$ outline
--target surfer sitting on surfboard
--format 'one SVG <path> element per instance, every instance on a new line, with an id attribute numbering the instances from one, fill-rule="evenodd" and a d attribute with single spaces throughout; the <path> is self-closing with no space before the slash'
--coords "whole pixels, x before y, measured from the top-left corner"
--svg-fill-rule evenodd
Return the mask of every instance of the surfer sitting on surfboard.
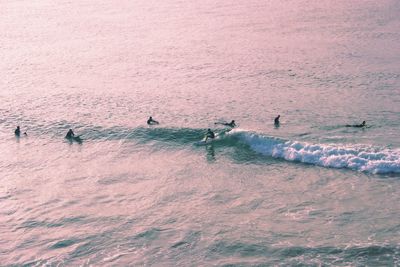
<path id="1" fill-rule="evenodd" d="M 279 118 L 280 120 L 280 115 L 278 115 L 274 120 L 274 124 L 275 126 L 279 126 L 280 123 Z"/>
<path id="2" fill-rule="evenodd" d="M 148 120 L 147 119 L 147 124 L 150 125 L 154 125 L 159 124 L 159 122 L 155 120 L 150 116 Z"/>
<path id="3" fill-rule="evenodd" d="M 14 132 L 16 137 L 20 137 L 21 132 L 20 127 L 21 126 L 17 126 L 17 127 Z M 26 135 L 27 137 L 27 132 L 26 131 L 23 133 L 25 137 Z"/>
<path id="4" fill-rule="evenodd" d="M 212 129 L 208 129 L 205 137 L 205 142 L 207 142 L 208 138 L 214 139 L 215 137 L 215 135 L 213 131 L 210 130 Z"/>
<path id="5" fill-rule="evenodd" d="M 15 134 L 15 136 L 19 137 L 20 135 L 20 126 L 17 126 L 17 127 L 14 132 Z"/>
<path id="6" fill-rule="evenodd" d="M 72 139 L 75 135 L 72 129 L 69 129 L 69 130 L 66 135 L 65 138 L 70 139 Z"/>
<path id="7" fill-rule="evenodd" d="M 226 122 L 217 122 L 214 124 L 219 124 L 227 126 L 234 128 L 236 125 L 234 120 L 233 119 L 230 123 Z"/>
<path id="8" fill-rule="evenodd" d="M 72 129 L 69 129 L 69 130 L 66 135 L 65 138 L 69 140 L 69 142 L 73 143 L 72 142 L 74 141 L 80 144 L 82 143 L 82 138 L 81 140 L 80 136 L 76 136 Z"/>

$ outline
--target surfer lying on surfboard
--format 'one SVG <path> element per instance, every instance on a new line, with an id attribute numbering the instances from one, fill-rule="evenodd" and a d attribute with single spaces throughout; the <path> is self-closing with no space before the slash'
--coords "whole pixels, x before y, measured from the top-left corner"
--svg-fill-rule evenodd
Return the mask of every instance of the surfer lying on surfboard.
<path id="1" fill-rule="evenodd" d="M 218 124 L 231 127 L 234 128 L 236 125 L 234 120 L 233 119 L 230 123 L 226 122 L 215 122 L 215 124 Z"/>
<path id="2" fill-rule="evenodd" d="M 364 121 L 360 124 L 352 125 L 346 125 L 346 127 L 354 127 L 361 128 L 366 126 L 366 121 Z"/>

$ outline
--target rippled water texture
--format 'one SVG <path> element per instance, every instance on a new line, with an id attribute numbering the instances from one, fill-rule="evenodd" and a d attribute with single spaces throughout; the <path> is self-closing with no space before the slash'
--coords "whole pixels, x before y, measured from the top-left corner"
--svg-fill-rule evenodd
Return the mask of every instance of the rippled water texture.
<path id="1" fill-rule="evenodd" d="M 400 2 L 396 0 L 369 1 L 295 0 L 151 1 L 52 1 L 48 0 L 24 1 L 0 1 L 0 174 L 0 266 L 89 266 L 321 266 L 400 266 L 400 137 Z M 219 136 L 207 145 L 201 143 L 207 128 L 213 128 Z M 230 132 L 214 123 L 235 119 L 239 128 Z M 70 127 L 84 140 L 80 143 L 63 139 Z M 16 138 L 13 133 L 17 124 L 29 135 Z M 161 125 L 146 126 L 147 116 L 153 116 Z M 365 128 L 345 127 L 364 121 L 368 122 Z M 280 113 L 280 127 L 273 126 L 273 120 Z"/>

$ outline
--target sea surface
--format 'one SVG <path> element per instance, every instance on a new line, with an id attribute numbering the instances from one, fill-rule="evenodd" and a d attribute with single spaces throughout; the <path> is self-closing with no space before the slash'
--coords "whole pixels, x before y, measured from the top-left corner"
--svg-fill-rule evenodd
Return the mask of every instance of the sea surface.
<path id="1" fill-rule="evenodd" d="M 203 0 L 124 0 L 116 1 L 96 0 L 0 0 L 0 209 L 0 266 L 400 266 L 400 0 Z M 209 127 L 218 133 L 218 138 L 203 146 L 200 142 Z M 64 136 L 70 127 L 83 139 L 82 143 L 65 141 Z M 235 120 L 239 126 L 230 131 L 214 122 Z M 14 137 L 14 130 L 18 124 L 28 136 Z M 160 125 L 148 126 L 145 120 L 151 115 Z M 344 127 L 365 121 L 365 128 Z M 273 120 L 280 113 L 281 125 L 275 128 Z"/>

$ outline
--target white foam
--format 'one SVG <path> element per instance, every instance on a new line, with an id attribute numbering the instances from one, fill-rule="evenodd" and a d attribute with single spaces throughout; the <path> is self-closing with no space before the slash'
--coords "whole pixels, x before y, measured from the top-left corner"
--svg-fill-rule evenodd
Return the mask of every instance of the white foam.
<path id="1" fill-rule="evenodd" d="M 277 158 L 281 158 L 286 160 L 314 164 L 320 166 L 335 168 L 348 168 L 354 170 L 373 173 L 400 173 L 400 149 L 391 149 L 375 147 L 363 145 L 352 145 L 312 144 L 304 142 L 293 141 L 270 137 L 242 130 L 234 130 L 231 134 L 238 137 L 240 141 L 246 143 L 250 148 L 259 153 Z"/>

